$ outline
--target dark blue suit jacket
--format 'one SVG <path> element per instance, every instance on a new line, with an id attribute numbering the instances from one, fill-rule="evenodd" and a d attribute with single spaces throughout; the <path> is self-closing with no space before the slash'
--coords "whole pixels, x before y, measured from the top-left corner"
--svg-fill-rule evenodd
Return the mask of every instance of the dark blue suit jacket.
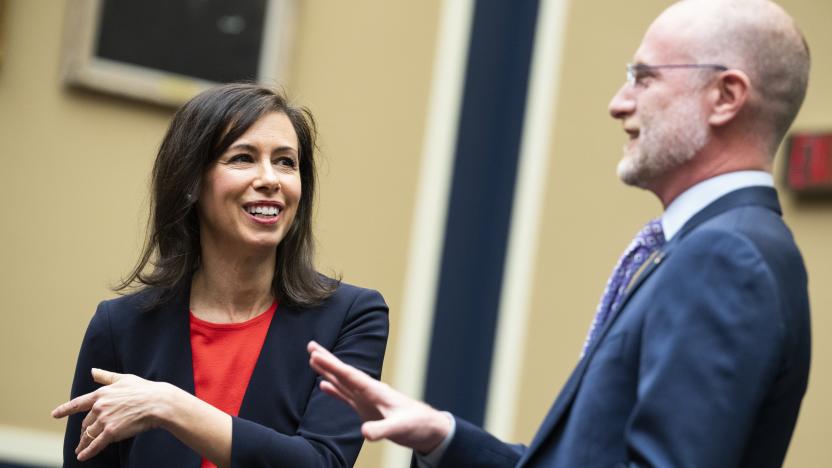
<path id="1" fill-rule="evenodd" d="M 504 444 L 473 425 L 457 419 L 457 433 L 442 460 L 441 467 L 612 467 L 627 466 L 692 467 L 781 466 L 807 384 L 810 355 L 810 330 L 807 279 L 802 258 L 781 216 L 775 190 L 754 186 L 729 193 L 697 213 L 651 261 L 630 285 L 628 294 L 571 375 L 529 447 Z"/>
<path id="2" fill-rule="evenodd" d="M 306 345 L 309 340 L 315 340 L 343 360 L 379 379 L 388 332 L 388 309 L 380 293 L 341 283 L 334 295 L 318 307 L 303 309 L 279 306 L 273 318 L 237 417 L 233 417 L 232 440 L 232 467 L 296 467 L 309 466 L 336 467 L 353 466 L 363 441 L 359 418 L 349 406 L 322 393 L 318 387 L 319 379 L 309 366 Z M 121 373 L 131 373 L 150 380 L 167 382 L 194 393 L 192 359 L 189 336 L 188 291 L 182 291 L 172 301 L 146 311 L 143 305 L 154 290 L 101 302 L 90 323 L 81 348 L 71 393 L 73 398 L 99 388 L 91 379 L 90 368 L 96 367 Z M 79 463 L 73 454 L 80 437 L 80 426 L 85 413 L 69 417 L 64 444 L 64 466 L 199 467 L 201 457 L 163 429 L 154 429 L 110 446 L 88 462 Z"/>

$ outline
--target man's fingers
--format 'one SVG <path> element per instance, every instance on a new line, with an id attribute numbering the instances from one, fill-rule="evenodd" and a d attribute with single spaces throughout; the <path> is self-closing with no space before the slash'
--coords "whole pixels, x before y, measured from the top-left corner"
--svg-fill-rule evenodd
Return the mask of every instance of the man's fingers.
<path id="1" fill-rule="evenodd" d="M 390 437 L 402 429 L 398 426 L 402 423 L 395 418 L 386 418 L 362 423 L 362 434 L 367 440 L 374 441 Z"/>
<path id="2" fill-rule="evenodd" d="M 310 341 L 307 346 L 307 350 L 310 355 L 310 361 L 312 360 L 313 356 L 317 356 L 318 359 L 326 359 L 329 365 L 335 361 L 340 361 L 328 350 L 316 342 L 314 341 Z"/>
<path id="3" fill-rule="evenodd" d="M 325 369 L 317 367 L 316 365 L 312 365 L 313 370 L 315 370 L 324 380 L 329 382 L 343 391 L 349 391 L 349 389 L 345 389 L 341 383 L 339 377 L 335 374 Z"/>
<path id="4" fill-rule="evenodd" d="M 316 350 L 310 358 L 310 365 L 314 371 L 318 373 L 322 378 L 335 386 L 343 393 L 352 396 L 355 391 L 360 389 L 360 387 L 352 386 L 349 385 L 349 381 L 345 379 L 344 373 L 332 368 L 331 366 L 324 365 L 325 356 L 321 356 Z M 343 380 L 348 381 L 348 385 L 344 385 Z"/>
<path id="5" fill-rule="evenodd" d="M 316 351 L 310 359 L 310 365 L 322 378 L 321 389 L 326 393 L 337 398 L 341 399 L 349 404 L 357 411 L 356 401 L 357 397 L 356 391 L 361 390 L 361 388 L 357 388 L 342 384 L 339 374 L 332 372 L 321 366 L 318 352 Z"/>
<path id="6" fill-rule="evenodd" d="M 320 389 L 326 394 L 337 398 L 345 402 L 349 402 L 349 399 L 344 396 L 331 382 L 324 380 L 320 381 Z"/>
<path id="7" fill-rule="evenodd" d="M 80 412 L 87 411 L 91 408 L 97 397 L 96 393 L 92 392 L 78 397 L 60 405 L 52 411 L 51 415 L 55 418 L 60 418 Z"/>
<path id="8" fill-rule="evenodd" d="M 314 341 L 310 341 L 307 348 L 310 353 L 310 364 L 316 372 L 329 374 L 328 380 L 332 380 L 332 377 L 341 382 L 341 388 L 347 386 L 353 390 L 359 390 L 376 381 L 363 372 L 345 363 L 326 349 Z"/>
<path id="9" fill-rule="evenodd" d="M 388 386 L 379 382 L 360 370 L 343 362 L 331 353 L 314 342 L 310 342 L 307 347 L 310 354 L 310 365 L 313 370 L 322 376 L 323 380 L 320 386 L 321 390 L 330 395 L 346 402 L 361 415 L 363 420 L 381 418 L 381 408 L 387 406 L 396 396 Z"/>
<path id="10" fill-rule="evenodd" d="M 332 354 L 329 351 L 318 345 L 315 349 L 310 352 L 310 363 L 316 363 L 318 366 L 330 371 L 334 371 L 338 369 L 338 365 L 341 361 Z"/>
<path id="11" fill-rule="evenodd" d="M 120 379 L 123 374 L 120 374 L 101 369 L 96 368 L 92 368 L 91 372 L 94 381 L 103 385 L 109 385 L 114 383 Z"/>
<path id="12" fill-rule="evenodd" d="M 382 407 L 388 407 L 401 400 L 401 396 L 396 390 L 381 382 L 374 379 L 365 373 L 351 366 L 344 363 L 330 353 L 323 354 L 316 348 L 310 358 L 310 366 L 337 390 L 345 399 L 353 401 L 355 405 L 364 408 L 371 406 L 380 411 Z"/>
<path id="13" fill-rule="evenodd" d="M 314 351 L 320 349 L 324 349 L 322 346 L 313 340 L 308 342 L 307 346 L 307 350 L 310 354 Z"/>
<path id="14" fill-rule="evenodd" d="M 363 372 L 343 362 L 328 351 L 321 349 L 315 349 L 310 357 L 310 364 L 317 373 L 329 375 L 328 380 L 333 380 L 329 377 L 333 377 L 340 382 L 340 387 L 348 387 L 354 391 L 359 391 L 376 381 Z"/>
<path id="15" fill-rule="evenodd" d="M 310 362 L 313 358 L 318 360 L 327 367 L 337 367 L 337 363 L 343 363 L 328 350 L 314 341 L 310 341 L 307 348 L 310 355 Z"/>
<path id="16" fill-rule="evenodd" d="M 354 410 L 358 410 L 353 400 L 340 391 L 335 385 L 328 381 L 325 380 L 321 382 L 320 387 L 323 392 L 344 402 L 351 406 Z"/>

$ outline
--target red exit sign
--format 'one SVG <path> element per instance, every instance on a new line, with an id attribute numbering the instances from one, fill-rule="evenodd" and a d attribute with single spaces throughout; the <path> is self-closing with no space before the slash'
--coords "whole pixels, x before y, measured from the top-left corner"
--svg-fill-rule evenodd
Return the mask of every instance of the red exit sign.
<path id="1" fill-rule="evenodd" d="M 827 192 L 832 193 L 832 132 L 824 133 L 810 133 L 794 134 L 790 136 L 787 143 L 785 181 L 787 187 L 797 192 Z"/>

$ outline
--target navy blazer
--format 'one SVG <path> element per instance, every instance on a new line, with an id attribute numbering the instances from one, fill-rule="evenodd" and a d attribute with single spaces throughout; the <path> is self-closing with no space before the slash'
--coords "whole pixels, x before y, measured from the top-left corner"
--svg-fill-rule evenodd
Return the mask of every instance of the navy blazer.
<path id="1" fill-rule="evenodd" d="M 441 463 L 441 467 L 619 467 L 628 466 L 689 467 L 774 467 L 782 464 L 807 384 L 810 355 L 810 325 L 806 273 L 800 253 L 781 218 L 776 193 L 772 188 L 752 187 L 728 193 L 699 212 L 658 253 L 631 284 L 621 305 L 612 314 L 563 388 L 529 447 L 505 444 L 463 420 L 457 419 L 457 432 Z"/>
<path id="2" fill-rule="evenodd" d="M 353 465 L 363 442 L 359 417 L 349 406 L 322 393 L 319 388 L 320 379 L 308 365 L 307 341 L 315 340 L 343 360 L 376 378 L 380 376 L 388 332 L 388 307 L 379 293 L 341 283 L 334 295 L 319 306 L 301 309 L 279 306 L 272 320 L 237 417 L 233 417 L 231 465 L 237 467 L 344 467 Z M 193 394 L 194 388 L 189 322 L 189 291 L 183 291 L 166 303 L 148 310 L 143 305 L 154 291 L 150 290 L 100 303 L 90 323 L 81 347 L 71 393 L 73 398 L 100 387 L 91 379 L 90 368 L 96 367 L 117 372 L 134 374 L 146 379 L 171 383 Z M 73 452 L 79 441 L 83 414 L 69 416 L 64 444 L 64 466 L 199 467 L 201 457 L 165 430 L 153 429 L 109 446 L 89 461 L 80 464 Z"/>

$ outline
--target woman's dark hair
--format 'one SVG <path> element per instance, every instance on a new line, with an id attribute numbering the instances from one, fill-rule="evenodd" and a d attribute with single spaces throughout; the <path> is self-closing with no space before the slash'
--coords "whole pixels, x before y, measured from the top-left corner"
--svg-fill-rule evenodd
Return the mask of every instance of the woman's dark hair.
<path id="1" fill-rule="evenodd" d="M 314 244 L 312 230 L 312 215 L 316 177 L 314 157 L 316 134 L 315 120 L 308 109 L 291 105 L 281 92 L 254 84 L 235 83 L 220 86 L 204 91 L 183 105 L 175 114 L 159 149 L 152 172 L 152 193 L 147 241 L 135 268 L 114 290 L 121 292 L 133 286 L 143 288 L 154 287 L 160 290 L 151 305 L 163 302 L 190 285 L 191 276 L 200 265 L 200 233 L 196 205 L 203 174 L 227 149 L 264 115 L 275 112 L 285 114 L 291 122 L 298 137 L 300 174 L 302 187 L 300 203 L 293 223 L 283 240 L 278 244 L 272 291 L 282 304 L 304 307 L 320 303 L 334 292 L 339 283 L 316 272 L 314 268 Z"/>

